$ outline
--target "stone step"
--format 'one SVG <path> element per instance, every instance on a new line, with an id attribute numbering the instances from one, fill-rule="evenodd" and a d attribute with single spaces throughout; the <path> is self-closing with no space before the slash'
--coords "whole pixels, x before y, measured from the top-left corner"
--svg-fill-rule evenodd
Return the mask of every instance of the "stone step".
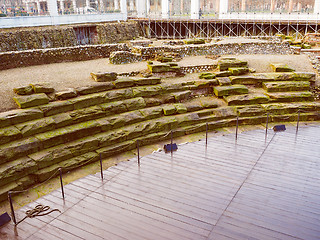
<path id="1" fill-rule="evenodd" d="M 299 91 L 308 91 L 310 88 L 310 82 L 308 81 L 276 81 L 272 82 L 265 82 L 262 84 L 263 88 L 264 89 L 268 92 L 280 92 Z"/>
<path id="2" fill-rule="evenodd" d="M 314 98 L 311 92 L 280 92 L 278 93 L 265 93 L 270 97 L 270 101 L 275 102 L 294 102 L 309 101 L 313 101 L 314 99 Z"/>
<path id="3" fill-rule="evenodd" d="M 320 102 L 295 102 L 293 103 L 279 103 L 261 104 L 261 105 L 265 110 L 265 111 L 270 113 L 274 115 L 282 115 L 296 113 L 297 113 L 300 109 L 301 113 L 306 112 L 319 112 L 320 110 Z"/>
<path id="4" fill-rule="evenodd" d="M 231 95 L 235 95 L 244 94 L 248 93 L 248 88 L 246 86 L 242 85 L 232 85 L 228 86 L 220 86 L 214 87 L 214 94 L 219 97 Z"/>
<path id="5" fill-rule="evenodd" d="M 228 96 L 224 96 L 224 100 L 228 103 L 229 106 L 240 105 L 249 105 L 265 103 L 269 102 L 269 97 L 263 94 L 255 93 L 251 94 L 238 95 Z"/>
<path id="6" fill-rule="evenodd" d="M 276 81 L 309 81 L 313 82 L 315 79 L 316 74 L 315 73 L 305 72 L 290 72 L 280 73 L 277 72 L 273 73 L 256 73 L 252 75 L 261 81 L 261 82 Z"/>
<path id="7" fill-rule="evenodd" d="M 273 71 L 276 72 L 294 72 L 294 69 L 290 68 L 287 64 L 279 63 L 271 63 L 270 65 Z"/>
<path id="8" fill-rule="evenodd" d="M 221 59 L 223 60 L 219 60 L 218 63 L 219 70 L 222 71 L 228 70 L 228 68 L 247 67 L 245 66 L 247 66 L 247 62 L 245 61 L 240 60 L 236 59 Z"/>

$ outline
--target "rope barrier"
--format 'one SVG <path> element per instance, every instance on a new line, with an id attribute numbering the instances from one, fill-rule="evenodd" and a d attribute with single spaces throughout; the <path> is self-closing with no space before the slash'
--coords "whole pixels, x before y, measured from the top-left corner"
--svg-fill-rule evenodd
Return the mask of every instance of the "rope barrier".
<path id="1" fill-rule="evenodd" d="M 52 209 L 50 212 L 50 207 L 49 206 L 45 206 L 41 204 L 38 205 L 32 209 L 25 212 L 26 216 L 15 224 L 17 225 L 25 220 L 25 219 L 30 218 L 38 217 L 47 215 L 55 211 L 62 212 L 58 209 Z M 49 212 L 47 212 L 48 210 Z"/>

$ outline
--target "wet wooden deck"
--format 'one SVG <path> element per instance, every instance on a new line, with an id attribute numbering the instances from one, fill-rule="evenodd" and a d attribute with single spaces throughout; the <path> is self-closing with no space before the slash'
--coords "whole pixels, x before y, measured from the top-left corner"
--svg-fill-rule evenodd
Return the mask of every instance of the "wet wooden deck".
<path id="1" fill-rule="evenodd" d="M 233 135 L 210 137 L 207 150 L 203 141 L 182 145 L 172 155 L 159 152 L 142 158 L 140 167 L 137 166 L 136 159 L 122 163 L 105 171 L 105 178 L 102 183 L 99 174 L 88 176 L 65 186 L 66 201 L 62 201 L 60 189 L 17 211 L 18 219 L 24 217 L 24 211 L 40 203 L 60 209 L 62 213 L 54 212 L 46 216 L 27 220 L 18 225 L 15 232 L 11 222 L 0 230 L 0 239 L 124 239 L 137 240 L 147 239 L 154 240 L 163 239 L 182 240 L 191 239 L 197 240 L 206 239 L 260 239 L 320 239 L 320 125 L 313 125 L 305 127 L 301 127 L 297 135 L 293 128 L 281 133 L 270 132 L 266 141 L 263 129 L 240 134 L 236 143 Z"/>

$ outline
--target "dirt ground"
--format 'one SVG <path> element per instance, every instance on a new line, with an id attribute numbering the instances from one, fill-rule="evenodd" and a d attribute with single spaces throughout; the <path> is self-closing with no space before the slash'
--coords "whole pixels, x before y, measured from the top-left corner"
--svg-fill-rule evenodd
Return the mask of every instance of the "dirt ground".
<path id="1" fill-rule="evenodd" d="M 0 71 L 0 112 L 18 108 L 12 98 L 15 96 L 13 88 L 25 86 L 34 83 L 48 83 L 58 91 L 67 89 L 96 84 L 90 76 L 90 72 L 96 72 L 100 71 L 105 72 L 127 72 L 147 69 L 147 62 L 142 62 L 119 65 L 114 65 L 109 63 L 107 58 L 87 61 L 59 63 L 19 68 Z M 285 63 L 292 67 L 297 71 L 313 72 L 314 70 L 307 56 L 305 55 L 235 55 L 239 59 L 248 61 L 249 68 L 255 68 L 257 72 L 270 72 L 271 70 L 270 63 Z M 215 60 L 209 59 L 204 56 L 194 56 L 192 57 L 184 57 L 179 63 L 180 66 L 207 64 L 212 64 Z M 194 74 L 189 76 L 190 77 L 194 78 Z M 184 78 L 188 80 L 188 75 Z"/>

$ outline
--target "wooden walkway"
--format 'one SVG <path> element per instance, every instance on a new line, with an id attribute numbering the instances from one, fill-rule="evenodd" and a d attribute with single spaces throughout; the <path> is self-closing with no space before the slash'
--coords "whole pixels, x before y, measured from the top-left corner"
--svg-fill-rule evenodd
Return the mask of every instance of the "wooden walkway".
<path id="1" fill-rule="evenodd" d="M 0 229 L 0 239 L 86 239 L 90 240 L 99 239 L 159 240 L 170 239 L 174 240 L 231 239 L 239 240 L 244 239 L 309 239 L 320 239 L 320 125 L 311 125 L 300 128 L 298 133 L 292 128 L 280 133 L 269 132 L 267 140 L 262 129 L 239 134 L 237 143 L 233 135 L 210 137 L 207 150 L 203 141 L 181 145 L 172 155 L 159 152 L 142 158 L 140 168 L 135 159 L 122 163 L 105 171 L 105 178 L 102 182 L 99 174 L 88 176 L 65 186 L 66 201 L 62 201 L 60 189 L 17 211 L 17 219 L 24 217 L 24 211 L 38 204 L 48 205 L 61 210 L 42 217 L 24 220 L 15 230 L 12 223 Z"/>

